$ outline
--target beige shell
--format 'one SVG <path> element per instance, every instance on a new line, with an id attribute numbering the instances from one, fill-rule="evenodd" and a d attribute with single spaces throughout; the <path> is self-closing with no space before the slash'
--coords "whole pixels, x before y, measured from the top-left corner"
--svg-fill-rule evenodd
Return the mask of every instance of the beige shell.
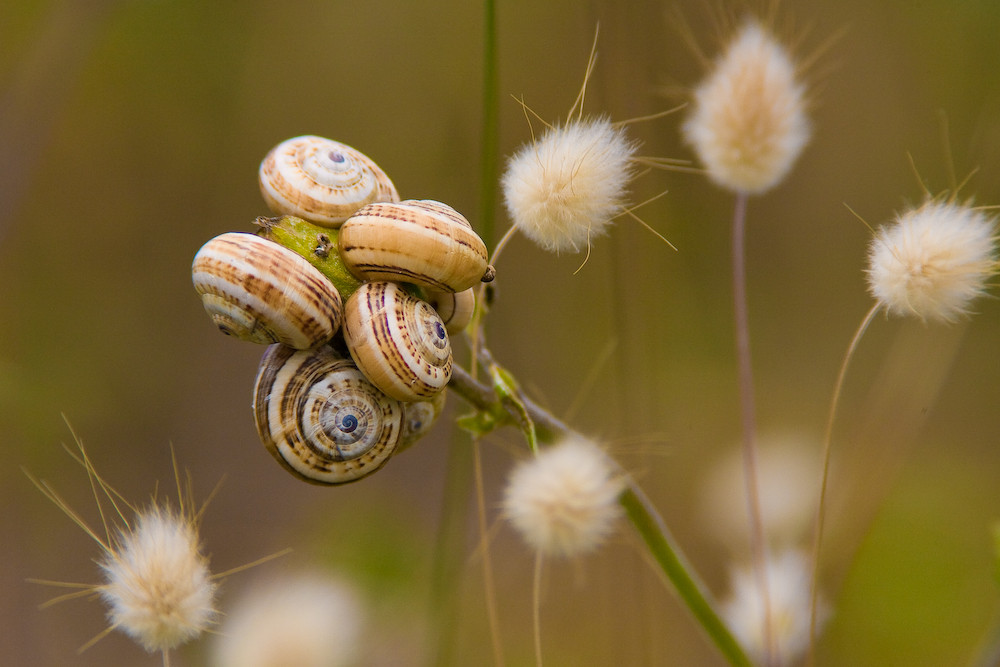
<path id="1" fill-rule="evenodd" d="M 353 359 L 373 384 L 387 394 L 402 401 L 416 401 L 429 398 L 443 389 L 451 378 L 452 356 L 450 342 L 442 320 L 428 303 L 405 292 L 398 284 L 389 282 L 364 283 L 345 303 L 344 338 Z"/>
<path id="2" fill-rule="evenodd" d="M 253 412 L 258 433 L 267 450 L 288 470 L 305 481 L 320 484 L 341 484 L 357 480 L 378 470 L 396 450 L 402 431 L 402 404 L 372 386 L 351 360 L 340 355 L 327 345 L 312 351 L 297 351 L 281 345 L 273 345 L 267 350 L 260 364 L 253 394 Z"/>
<path id="3" fill-rule="evenodd" d="M 428 433 L 442 411 L 446 401 L 447 391 L 441 391 L 428 400 L 415 402 L 403 402 L 402 430 L 399 444 L 395 452 L 396 455 L 408 448 Z"/>
<path id="4" fill-rule="evenodd" d="M 229 232 L 215 237 L 202 246 L 192 262 L 192 278 L 195 289 L 202 297 L 203 305 L 215 324 L 223 333 L 256 343 L 267 344 L 278 342 L 299 349 L 311 348 L 329 341 L 340 327 L 342 318 L 342 303 L 340 295 L 329 281 L 303 257 L 273 242 L 248 233 Z"/>
<path id="5" fill-rule="evenodd" d="M 471 321 L 474 314 L 476 301 L 474 287 L 460 292 L 449 292 L 434 290 L 426 290 L 427 301 L 431 304 L 442 319 L 449 334 L 454 335 L 462 332 Z"/>
<path id="6" fill-rule="evenodd" d="M 429 200 L 408 200 L 402 202 L 369 204 L 355 213 L 341 227 L 339 239 L 341 257 L 349 270 L 360 279 L 371 281 L 400 281 L 443 291 L 461 292 L 480 282 L 487 273 L 488 259 L 485 244 L 462 215 L 446 204 Z"/>
<path id="7" fill-rule="evenodd" d="M 379 201 L 392 202 L 400 200 L 392 182 L 379 166 L 360 151 L 339 142 L 315 136 L 301 136 L 283 142 L 271 150 L 261 163 L 259 177 L 261 192 L 267 204 L 275 213 L 294 215 L 327 227 L 339 227 L 342 222 L 366 204 Z"/>

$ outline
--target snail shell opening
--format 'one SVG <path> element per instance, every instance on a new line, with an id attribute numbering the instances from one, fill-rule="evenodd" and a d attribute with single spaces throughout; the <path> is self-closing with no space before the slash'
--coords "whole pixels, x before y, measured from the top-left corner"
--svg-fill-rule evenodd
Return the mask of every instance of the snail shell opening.
<path id="1" fill-rule="evenodd" d="M 339 239 L 341 255 L 346 266 L 359 279 L 371 281 L 400 281 L 442 291 L 461 292 L 476 285 L 487 272 L 487 247 L 465 218 L 450 206 L 431 200 L 408 200 L 401 202 L 374 203 L 361 208 L 341 226 Z"/>
<path id="2" fill-rule="evenodd" d="M 327 227 L 337 227 L 352 214 L 368 203 L 382 201 L 399 201 L 399 196 L 393 183 L 381 168 L 363 153 L 345 144 L 317 136 L 301 136 L 284 141 L 270 151 L 261 163 L 259 177 L 261 192 L 267 204 L 275 213 L 295 215 Z"/>
<path id="3" fill-rule="evenodd" d="M 372 385 L 350 359 L 341 356 L 327 345 L 312 351 L 297 351 L 281 345 L 272 345 L 266 352 L 259 368 L 253 395 L 254 419 L 261 441 L 276 460 L 297 477 L 316 484 L 341 484 L 355 481 L 378 470 L 395 451 L 402 434 L 402 404 L 384 394 Z"/>
<path id="4" fill-rule="evenodd" d="M 364 283 L 345 303 L 344 339 L 352 357 L 372 383 L 388 395 L 403 401 L 417 401 L 429 398 L 444 389 L 451 377 L 452 357 L 450 342 L 443 322 L 430 304 L 407 293 L 397 283 L 387 282 Z"/>
<path id="5" fill-rule="evenodd" d="M 211 319 L 222 332 L 244 340 L 262 344 L 279 342 L 298 349 L 311 348 L 330 340 L 341 325 L 342 303 L 340 295 L 330 282 L 304 258 L 278 244 L 248 233 L 229 232 L 210 239 L 196 254 L 192 264 L 192 281 Z"/>

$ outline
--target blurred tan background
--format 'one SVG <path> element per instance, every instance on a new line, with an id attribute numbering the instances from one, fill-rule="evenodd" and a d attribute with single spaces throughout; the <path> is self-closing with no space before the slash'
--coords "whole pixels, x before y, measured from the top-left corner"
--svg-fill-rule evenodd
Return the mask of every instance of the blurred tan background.
<path id="1" fill-rule="evenodd" d="M 106 478 L 133 501 L 172 495 L 171 445 L 202 499 L 225 477 L 204 518 L 203 537 L 215 570 L 225 570 L 289 546 L 296 550 L 280 562 L 226 579 L 221 603 L 267 571 L 321 563 L 357 584 L 370 605 L 370 653 L 364 664 L 491 663 L 472 497 L 445 498 L 448 448 L 457 445 L 446 418 L 465 409 L 456 398 L 432 435 L 371 478 L 343 488 L 310 487 L 285 474 L 259 445 L 250 416 L 250 391 L 261 349 L 214 332 L 190 284 L 189 265 L 199 245 L 222 231 L 243 230 L 265 209 L 256 186 L 256 166 L 272 144 L 309 132 L 353 144 L 380 163 L 405 197 L 440 199 L 477 220 L 482 10 L 475 2 L 202 2 L 195 0 L 52 2 L 17 0 L 0 4 L 0 440 L 5 464 L 0 467 L 0 662 L 11 665 L 157 665 L 160 661 L 115 633 L 77 657 L 74 651 L 106 625 L 98 602 L 76 600 L 37 610 L 56 590 L 25 582 L 26 577 L 95 582 L 97 546 L 31 486 L 20 467 L 50 480 L 90 522 L 99 523 L 84 473 L 59 447 L 72 441 L 65 415 Z M 843 204 L 876 225 L 922 194 L 907 153 L 933 192 L 951 185 L 940 121 L 946 115 L 958 179 L 978 169 L 962 192 L 987 205 L 1000 202 L 1000 5 L 989 0 L 802 1 L 782 6 L 778 26 L 803 56 L 821 52 L 810 70 L 815 137 L 788 180 L 749 208 L 750 309 L 761 428 L 815 449 L 840 357 L 869 303 L 862 274 L 869 232 Z M 704 479 L 738 439 L 728 263 L 731 198 L 695 175 L 655 172 L 635 182 L 635 201 L 670 190 L 640 214 L 679 248 L 675 253 L 628 219 L 595 244 L 589 263 L 574 276 L 580 257 L 553 257 L 516 238 L 498 265 L 498 300 L 489 322 L 492 351 L 540 399 L 585 432 L 601 437 L 640 479 L 713 591 L 726 593 L 728 564 L 747 550 L 739 535 L 720 539 L 702 505 Z M 990 297 L 968 323 L 950 328 L 876 319 L 848 379 L 837 433 L 835 503 L 823 576 L 838 606 L 820 645 L 820 665 L 964 665 L 998 609 L 987 529 L 1000 515 L 1000 355 L 1000 302 Z M 621 120 L 671 108 L 703 72 L 676 23 L 679 12 L 706 53 L 716 52 L 720 37 L 702 2 L 516 2 L 498 2 L 502 153 L 509 154 L 530 135 L 516 95 L 549 121 L 564 117 L 579 88 L 596 23 L 600 21 L 599 57 L 585 109 Z M 542 622 L 546 664 L 713 665 L 720 661 L 640 555 L 628 525 L 607 549 L 572 564 L 549 564 L 544 576 Z M 508 665 L 531 664 L 531 555 L 505 525 L 491 532 L 501 633 Z M 430 630 L 437 535 L 446 502 L 467 508 L 468 534 L 457 572 L 458 608 L 443 652 Z M 491 524 L 518 437 L 508 431 L 483 443 L 486 495 Z M 673 116 L 632 126 L 647 155 L 690 159 Z M 205 665 L 207 639 L 181 650 L 175 664 Z"/>

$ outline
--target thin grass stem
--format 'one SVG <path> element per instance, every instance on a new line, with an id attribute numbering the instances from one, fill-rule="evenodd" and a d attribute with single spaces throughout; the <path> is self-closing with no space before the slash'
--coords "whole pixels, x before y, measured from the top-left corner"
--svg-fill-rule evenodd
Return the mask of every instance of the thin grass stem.
<path id="1" fill-rule="evenodd" d="M 733 218 L 732 264 L 735 330 L 742 439 L 743 469 L 750 529 L 750 543 L 754 570 L 763 605 L 763 629 L 766 664 L 777 664 L 778 658 L 771 614 L 770 591 L 767 576 L 767 556 L 758 485 L 758 456 L 756 438 L 756 414 L 748 319 L 745 240 L 746 214 L 748 194 L 741 192 L 736 195 Z"/>
<path id="2" fill-rule="evenodd" d="M 821 548 L 826 508 L 826 495 L 831 457 L 833 428 L 847 370 L 861 339 L 874 318 L 881 308 L 880 301 L 870 309 L 861 322 L 850 343 L 843 359 L 833 391 L 823 438 L 822 453 L 822 469 L 820 489 L 815 520 L 811 556 L 810 615 L 810 629 L 808 659 L 811 665 L 814 661 L 814 653 L 817 634 L 818 585 L 819 554 Z"/>

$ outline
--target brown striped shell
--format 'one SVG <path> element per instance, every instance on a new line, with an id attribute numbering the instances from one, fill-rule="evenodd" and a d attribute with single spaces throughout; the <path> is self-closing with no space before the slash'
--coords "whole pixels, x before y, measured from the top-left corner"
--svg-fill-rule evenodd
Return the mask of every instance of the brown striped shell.
<path id="1" fill-rule="evenodd" d="M 487 275 L 488 259 L 486 246 L 465 218 L 451 207 L 433 200 L 407 200 L 402 202 L 369 204 L 352 215 L 341 227 L 339 239 L 341 257 L 349 270 L 360 279 L 370 281 L 397 281 L 415 284 L 435 290 L 459 292 L 472 287 Z"/>
<path id="2" fill-rule="evenodd" d="M 327 227 L 339 227 L 342 222 L 366 204 L 379 201 L 399 201 L 399 196 L 391 180 L 377 164 L 358 150 L 336 141 L 315 136 L 301 136 L 283 142 L 271 150 L 261 163 L 259 174 L 260 191 L 271 210 L 278 214 L 294 215 Z"/>
<path id="3" fill-rule="evenodd" d="M 419 401 L 430 397 L 444 389 L 451 377 L 452 357 L 450 342 L 442 320 L 428 303 L 405 292 L 398 284 L 390 282 L 364 283 L 345 303 L 344 338 L 353 359 L 373 384 L 387 394 L 402 401 Z"/>
<path id="4" fill-rule="evenodd" d="M 229 232 L 215 237 L 202 246 L 192 262 L 192 278 L 196 291 L 201 295 L 204 307 L 216 325 L 223 333 L 256 343 L 267 344 L 278 342 L 299 349 L 311 348 L 329 341 L 340 327 L 342 316 L 342 303 L 340 295 L 329 281 L 303 257 L 273 242 L 248 233 Z"/>
<path id="5" fill-rule="evenodd" d="M 403 402 L 402 430 L 399 443 L 395 455 L 408 448 L 421 438 L 428 433 L 445 406 L 447 391 L 441 391 L 428 400 L 415 402 Z"/>
<path id="6" fill-rule="evenodd" d="M 253 394 L 253 408 L 255 423 L 262 442 L 275 459 L 293 474 L 308 482 L 319 484 L 341 484 L 357 480 L 378 470 L 396 450 L 402 431 L 403 404 L 385 395 L 372 385 L 350 359 L 342 356 L 327 345 L 311 351 L 297 351 L 281 345 L 270 346 L 260 364 Z"/>
<path id="7" fill-rule="evenodd" d="M 434 290 L 426 290 L 427 301 L 431 304 L 442 319 L 449 334 L 454 335 L 462 332 L 470 322 L 474 314 L 476 301 L 474 289 L 470 288 L 459 292 L 450 292 Z"/>

